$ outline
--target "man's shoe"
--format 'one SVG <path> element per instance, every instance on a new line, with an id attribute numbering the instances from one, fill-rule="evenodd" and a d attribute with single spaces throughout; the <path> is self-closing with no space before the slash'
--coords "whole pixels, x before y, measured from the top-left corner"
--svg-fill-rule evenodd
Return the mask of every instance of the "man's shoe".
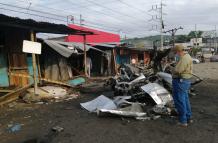
<path id="1" fill-rule="evenodd" d="M 181 127 L 188 127 L 188 125 L 189 124 L 185 123 L 178 122 L 177 125 Z"/>

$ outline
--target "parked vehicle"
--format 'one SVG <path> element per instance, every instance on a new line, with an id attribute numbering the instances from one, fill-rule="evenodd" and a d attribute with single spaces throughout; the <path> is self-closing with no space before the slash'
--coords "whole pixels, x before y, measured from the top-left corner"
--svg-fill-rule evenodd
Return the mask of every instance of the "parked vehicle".
<path id="1" fill-rule="evenodd" d="M 200 60 L 196 58 L 192 58 L 193 64 L 199 64 L 200 62 Z"/>
<path id="2" fill-rule="evenodd" d="M 218 62 L 218 55 L 215 55 L 210 58 L 210 62 Z"/>

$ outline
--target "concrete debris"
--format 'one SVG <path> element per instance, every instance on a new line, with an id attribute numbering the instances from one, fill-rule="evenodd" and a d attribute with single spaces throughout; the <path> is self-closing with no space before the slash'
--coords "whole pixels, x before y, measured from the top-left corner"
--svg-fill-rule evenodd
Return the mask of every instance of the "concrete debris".
<path id="1" fill-rule="evenodd" d="M 61 87 L 55 86 L 42 86 L 44 87 L 40 87 L 37 89 L 38 95 L 39 96 L 35 96 L 34 93 L 34 89 L 32 88 L 27 89 L 27 91 L 26 95 L 21 98 L 27 103 L 31 103 L 32 102 L 38 104 L 42 104 L 54 101 L 55 102 L 65 101 L 77 98 L 79 96 L 76 94 L 69 94 L 67 91 L 67 89 Z"/>
<path id="2" fill-rule="evenodd" d="M 66 95 L 67 93 L 66 89 L 60 88 L 62 87 L 50 86 L 42 86 L 44 87 L 39 87 L 48 93 L 48 96 L 52 96 L 56 98 L 58 98 Z"/>

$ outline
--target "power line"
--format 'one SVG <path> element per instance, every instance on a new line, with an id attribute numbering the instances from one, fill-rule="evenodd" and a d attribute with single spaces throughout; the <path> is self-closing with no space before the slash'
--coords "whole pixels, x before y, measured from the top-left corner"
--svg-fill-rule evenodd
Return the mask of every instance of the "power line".
<path id="1" fill-rule="evenodd" d="M 44 16 L 36 14 L 29 13 L 27 12 L 23 12 L 15 10 L 4 8 L 0 8 L 1 9 L 3 10 L 15 12 L 25 14 L 35 16 L 43 18 L 55 20 L 63 22 L 67 22 L 67 21 L 54 18 L 48 17 L 49 16 Z M 109 31 L 118 32 L 118 31 L 110 29 L 100 27 L 87 24 L 83 24 L 90 27 L 91 27 L 100 29 Z M 77 22 L 76 24 L 78 24 Z"/>
<path id="2" fill-rule="evenodd" d="M 108 17 L 110 17 L 118 21 L 122 22 L 124 21 L 119 18 L 117 18 L 111 15 L 109 15 L 103 12 L 101 12 L 97 10 L 91 9 L 91 11 L 93 11 L 99 14 L 104 15 Z M 137 24 L 138 23 L 133 22 L 129 22 L 124 24 L 130 24 L 136 26 L 136 23 L 138 26 L 142 26 Z M 69 1 L 71 4 L 77 5 L 79 4 L 74 3 L 70 1 Z M 94 1 L 89 2 L 93 4 L 96 4 L 92 2 Z M 99 4 L 100 6 L 99 7 L 103 6 Z M 107 8 L 106 6 L 105 8 Z M 134 16 L 133 18 L 135 18 Z M 113 12 L 114 12 L 114 11 L 113 10 Z M 119 13 L 119 12 L 118 11 L 118 13 Z M 131 16 L 131 18 L 132 18 L 132 17 Z"/>
<path id="3" fill-rule="evenodd" d="M 30 11 L 41 13 L 49 15 L 52 15 L 58 17 L 66 18 L 66 16 L 59 15 L 47 12 L 35 10 L 33 9 L 27 9 Z M 9 4 L 2 3 L 0 2 L 1 5 L 12 7 L 20 9 L 26 9 L 26 8 L 13 5 Z"/>
<path id="4" fill-rule="evenodd" d="M 53 18 L 49 17 L 36 14 L 29 13 L 27 12 L 23 12 L 15 10 L 4 8 L 3 7 L 1 8 L 0 9 L 8 11 L 16 12 L 29 15 L 36 16 L 38 17 L 50 19 L 58 21 L 66 22 L 68 21 L 57 19 L 58 18 Z"/>
<path id="5" fill-rule="evenodd" d="M 16 12 L 29 15 L 35 16 L 43 18 L 50 19 L 63 22 L 67 22 L 66 20 L 55 18 L 47 16 L 43 16 L 38 14 L 35 14 L 27 12 L 23 12 L 16 10 L 4 8 L 1 8 L 1 9 L 9 11 Z M 39 13 L 49 15 L 53 15 L 58 17 L 62 17 L 65 18 L 64 16 L 51 13 L 41 11 L 37 10 L 30 9 L 30 11 L 37 13 Z M 8 4 L 0 3 L 0 4 L 11 7 L 21 9 L 27 9 L 22 7 L 21 7 Z M 101 27 L 106 27 L 101 25 L 100 25 L 96 23 L 87 21 L 89 23 L 94 25 L 98 25 L 94 27 L 100 26 Z M 108 31 L 117 31 L 115 32 L 119 31 L 117 29 L 115 30 L 116 29 L 111 30 L 113 29 L 99 28 L 102 29 L 106 29 Z M 133 33 L 132 32 L 124 30 L 129 33 Z M 87 23 L 86 25 L 88 25 Z M 110 28 L 112 28 L 111 26 Z"/>
<path id="6" fill-rule="evenodd" d="M 174 28 L 170 30 L 162 32 L 165 33 L 170 33 L 172 35 L 173 47 L 174 49 L 175 45 L 175 33 L 179 30 L 184 28 L 180 26 L 179 28 Z"/>
<path id="7" fill-rule="evenodd" d="M 120 12 L 113 9 L 100 4 L 96 2 L 90 0 L 86 0 L 87 2 L 92 3 L 99 6 L 100 7 L 107 9 L 117 14 L 118 13 L 121 15 L 131 18 L 138 19 L 136 17 L 123 13 Z M 140 18 L 140 20 L 141 20 L 141 19 Z M 144 20 L 143 19 L 143 21 L 144 21 Z"/>
<path id="8" fill-rule="evenodd" d="M 137 10 L 143 13 L 145 13 L 150 16 L 152 15 L 148 13 L 148 12 L 133 6 L 121 0 L 118 0 L 119 2 L 129 7 Z"/>
<path id="9" fill-rule="evenodd" d="M 111 17 L 111 18 L 121 21 L 122 23 L 123 21 L 121 21 L 121 20 L 110 15 L 94 10 L 95 12 L 97 12 L 98 14 L 105 15 L 105 16 Z M 56 11 L 65 11 L 68 12 L 68 11 L 65 10 L 60 10 L 60 9 L 54 9 L 55 8 L 45 7 L 46 6 L 40 5 L 40 7 L 43 7 L 47 9 L 51 9 Z M 75 5 L 78 5 L 78 4 L 73 3 L 71 1 L 69 1 L 71 3 Z M 132 24 L 133 25 L 134 24 L 135 25 L 135 23 L 126 23 L 126 24 Z M 25 2 L 21 0 L 16 0 L 16 1 Z M 121 26 L 121 25 L 117 25 L 117 26 Z M 38 3 L 37 5 L 39 5 Z M 26 1 L 25 1 L 26 2 Z M 61 15 L 60 16 L 61 16 Z M 62 16 L 63 17 L 63 16 Z M 86 20 L 87 21 L 87 20 Z M 90 22 L 89 22 L 90 23 Z M 93 23 L 93 22 L 92 23 Z M 140 26 L 141 26 L 141 25 Z"/>
<path id="10" fill-rule="evenodd" d="M 66 18 L 66 17 L 59 15 L 54 14 L 41 11 L 30 9 L 30 11 L 31 11 L 44 14 L 48 14 L 57 16 L 61 17 Z M 10 7 L 21 9 L 27 9 L 22 7 L 21 7 L 8 4 L 0 3 L 2 5 L 4 5 Z M 47 17 L 43 16 L 45 18 L 47 18 L 60 21 L 66 22 L 66 21 L 61 19 L 53 18 L 46 16 Z M 34 14 L 30 14 L 27 12 L 22 12 L 23 14 L 27 14 L 35 16 L 38 16 L 43 17 L 40 15 L 36 14 L 32 15 Z M 86 21 L 89 23 L 97 25 L 98 24 L 92 23 L 94 22 L 90 22 Z M 7 9 L 7 10 L 14 11 L 14 10 Z"/>

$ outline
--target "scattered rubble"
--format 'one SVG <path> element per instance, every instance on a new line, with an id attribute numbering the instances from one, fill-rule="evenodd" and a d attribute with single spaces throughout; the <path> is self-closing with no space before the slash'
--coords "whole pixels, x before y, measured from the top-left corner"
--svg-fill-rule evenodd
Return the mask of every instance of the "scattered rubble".
<path id="1" fill-rule="evenodd" d="M 55 86 L 42 86 L 44 87 L 40 87 L 37 89 L 38 95 L 35 95 L 34 93 L 34 89 L 32 88 L 27 89 L 27 93 L 22 97 L 23 101 L 25 101 L 27 103 L 31 103 L 42 104 L 54 101 L 55 102 L 65 101 L 77 98 L 78 96 L 78 94 L 76 94 L 68 93 L 67 89 L 61 87 Z"/>
<path id="2" fill-rule="evenodd" d="M 56 126 L 52 128 L 52 131 L 57 132 L 61 132 L 65 129 L 59 126 Z"/>
<path id="3" fill-rule="evenodd" d="M 146 69 L 135 67 L 131 65 L 125 65 L 125 64 L 120 67 L 120 73 L 114 77 L 110 78 L 106 83 L 105 86 L 110 86 L 114 93 L 114 97 L 111 99 L 102 95 L 91 101 L 85 103 L 81 103 L 82 107 L 90 112 L 96 113 L 98 117 L 107 116 L 111 116 L 109 115 L 124 117 L 129 117 L 144 121 L 147 120 L 155 120 L 160 118 L 163 116 L 172 116 L 177 115 L 174 105 L 172 96 L 170 93 L 172 90 L 172 76 L 170 73 L 162 72 L 153 73 L 149 68 L 147 73 Z M 202 81 L 200 78 L 195 75 L 193 76 L 197 79 L 192 80 L 192 85 L 196 84 Z M 193 93 L 194 90 L 190 90 L 190 94 Z"/>

